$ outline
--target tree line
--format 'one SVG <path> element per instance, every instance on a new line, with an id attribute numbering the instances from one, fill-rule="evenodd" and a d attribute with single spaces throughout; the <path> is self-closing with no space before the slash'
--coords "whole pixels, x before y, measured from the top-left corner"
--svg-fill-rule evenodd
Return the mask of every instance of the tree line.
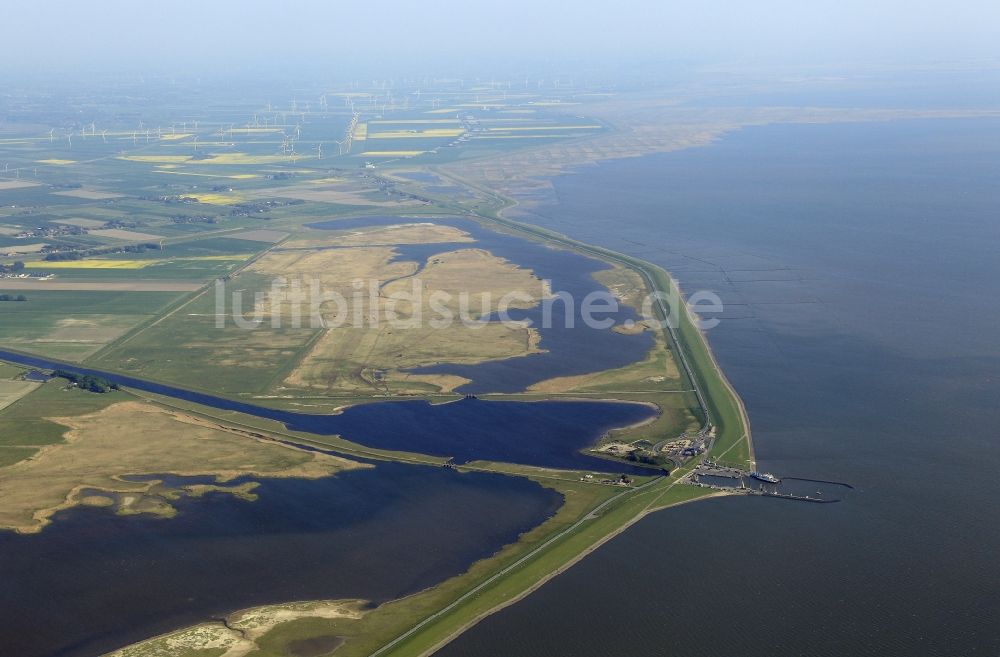
<path id="1" fill-rule="evenodd" d="M 66 379 L 80 388 L 97 393 L 105 393 L 119 389 L 119 385 L 102 378 L 86 374 L 81 374 L 64 370 L 58 369 L 53 372 L 53 376 Z"/>

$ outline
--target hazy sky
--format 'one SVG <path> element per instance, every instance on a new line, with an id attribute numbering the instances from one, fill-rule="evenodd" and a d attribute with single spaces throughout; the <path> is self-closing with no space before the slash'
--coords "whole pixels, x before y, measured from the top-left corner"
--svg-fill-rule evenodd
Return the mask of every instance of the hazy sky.
<path id="1" fill-rule="evenodd" d="M 552 2 L 541 0 L 381 0 L 359 2 L 288 0 L 176 0 L 164 3 L 135 0 L 26 0 L 22 2 L 7 1 L 0 10 L 4 55 L 0 67 L 100 65 L 113 60 L 125 67 L 159 62 L 167 68 L 197 61 L 207 65 L 255 61 L 264 58 L 278 62 L 346 56 L 374 61 L 502 58 L 514 54 L 540 59 L 575 57 L 665 58 L 743 63 L 837 62 L 868 59 L 910 61 L 1000 56 L 1000 0 L 684 0 L 584 0 Z"/>

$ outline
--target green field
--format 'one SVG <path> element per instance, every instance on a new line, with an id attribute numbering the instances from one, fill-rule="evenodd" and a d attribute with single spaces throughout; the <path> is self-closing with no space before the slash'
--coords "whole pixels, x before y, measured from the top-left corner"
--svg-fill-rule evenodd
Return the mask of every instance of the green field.
<path id="1" fill-rule="evenodd" d="M 196 296 L 157 322 L 115 344 L 87 364 L 141 377 L 229 395 L 264 392 L 301 357 L 311 341 L 321 330 L 309 328 L 272 328 L 266 325 L 255 329 L 238 328 L 230 318 L 222 329 L 216 327 L 216 301 L 214 288 Z M 252 275 L 246 274 L 240 277 L 240 285 L 251 285 Z M 261 279 L 261 289 L 267 289 L 269 282 Z"/>
<path id="2" fill-rule="evenodd" d="M 158 315 L 162 310 L 181 296 L 177 293 L 165 292 L 42 291 L 16 290 L 9 293 L 24 293 L 28 298 L 27 302 L 5 303 L 0 314 L 0 341 L 10 348 L 70 360 L 79 360 L 88 356 L 137 325 Z"/>

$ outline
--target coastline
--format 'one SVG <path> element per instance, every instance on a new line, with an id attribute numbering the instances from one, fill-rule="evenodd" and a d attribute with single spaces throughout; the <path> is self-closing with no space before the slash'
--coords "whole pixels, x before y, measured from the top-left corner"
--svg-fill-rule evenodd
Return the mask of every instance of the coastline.
<path id="1" fill-rule="evenodd" d="M 733 493 L 720 491 L 697 498 L 680 501 L 652 509 L 647 509 L 587 548 L 515 596 L 472 618 L 451 634 L 430 648 L 418 654 L 418 657 L 428 657 L 450 643 L 483 620 L 521 601 L 542 587 L 556 577 L 567 571 L 588 556 L 650 514 L 688 504 L 720 497 L 733 495 Z"/>
<path id="2" fill-rule="evenodd" d="M 727 453 L 742 441 L 746 441 L 749 466 L 756 468 L 749 418 L 743 402 L 723 372 L 704 332 L 697 327 L 691 309 L 684 303 L 678 328 L 668 327 L 665 332 L 679 362 L 689 379 L 705 414 L 705 430 L 716 429 L 724 431 L 729 420 L 736 420 L 738 435 L 724 436 L 732 444 L 715 457 Z M 518 206 L 518 200 L 494 193 L 496 199 L 506 204 L 491 216 L 477 215 L 484 219 L 530 235 L 539 240 L 553 242 L 565 248 L 573 249 L 591 257 L 627 267 L 641 275 L 649 291 L 669 294 L 673 289 L 682 300 L 683 293 L 676 281 L 666 270 L 643 260 L 601 247 L 580 242 L 563 234 L 520 221 L 503 217 L 507 211 Z M 706 395 L 699 385 L 712 389 L 713 377 L 721 388 L 720 392 L 735 408 L 726 410 L 712 394 Z M 714 423 L 711 417 L 711 406 L 717 411 Z M 713 450 L 719 443 L 718 435 L 713 441 Z M 689 362 L 689 354 L 695 363 Z"/>

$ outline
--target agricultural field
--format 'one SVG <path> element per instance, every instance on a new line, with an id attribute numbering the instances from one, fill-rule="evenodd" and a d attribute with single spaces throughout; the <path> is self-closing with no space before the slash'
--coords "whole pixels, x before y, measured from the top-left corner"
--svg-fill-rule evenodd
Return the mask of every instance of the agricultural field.
<path id="1" fill-rule="evenodd" d="M 408 374 L 406 368 L 442 363 L 473 363 L 524 355 L 538 351 L 538 333 L 533 329 L 496 323 L 470 327 L 457 320 L 446 328 L 430 327 L 425 319 L 418 328 L 404 325 L 416 315 L 434 317 L 429 298 L 435 291 L 452 295 L 448 311 L 459 317 L 459 293 L 470 295 L 467 311 L 473 320 L 496 309 L 493 303 L 512 289 L 529 295 L 513 308 L 534 305 L 549 292 L 532 273 L 476 247 L 468 233 L 452 227 L 422 222 L 339 232 L 304 229 L 258 259 L 226 285 L 221 302 L 214 289 L 200 294 L 154 324 L 130 336 L 93 360 L 92 364 L 136 375 L 199 387 L 209 380 L 215 389 L 232 394 L 360 394 L 447 392 L 465 381 L 459 377 Z M 360 324 L 333 302 L 316 302 L 309 296 L 314 283 L 322 293 L 354 301 L 359 280 L 380 282 L 375 290 L 364 287 L 365 319 Z M 441 251 L 424 261 L 402 257 L 397 249 L 408 244 L 430 244 L 441 243 Z M 420 305 L 406 300 L 415 279 L 422 285 Z M 257 327 L 237 326 L 236 316 L 245 323 L 255 311 L 262 323 Z M 491 294 L 491 306 L 482 306 L 481 293 Z M 387 322 L 391 312 L 398 322 Z M 373 311 L 379 320 L 367 319 Z"/>
<path id="2" fill-rule="evenodd" d="M 47 290 L 16 290 L 26 296 L 28 301 L 12 303 L 6 302 L 0 312 L 0 339 L 5 347 L 73 361 L 84 359 L 140 324 L 151 320 L 183 295 L 175 292 L 133 291 L 108 291 L 103 289 Z M 5 289 L 0 279 L 0 291 Z"/>
<path id="3" fill-rule="evenodd" d="M 34 382 L 15 380 L 8 380 L 0 379 L 0 411 L 15 403 L 22 398 L 33 391 L 39 384 Z"/>

